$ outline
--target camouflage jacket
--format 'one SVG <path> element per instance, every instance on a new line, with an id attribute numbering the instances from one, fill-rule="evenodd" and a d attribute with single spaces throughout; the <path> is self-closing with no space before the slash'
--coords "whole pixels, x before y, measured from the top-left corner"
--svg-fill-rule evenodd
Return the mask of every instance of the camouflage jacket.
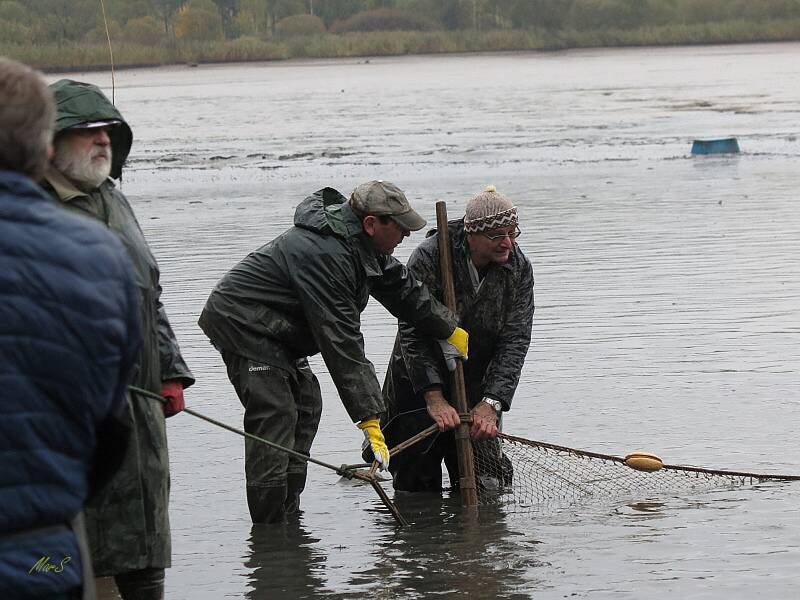
<path id="1" fill-rule="evenodd" d="M 469 406 L 473 407 L 485 396 L 499 400 L 505 412 L 510 409 L 521 371 L 530 344 L 534 309 L 534 282 L 532 265 L 515 243 L 509 259 L 505 264 L 491 264 L 476 294 L 469 272 L 469 252 L 462 220 L 449 222 L 449 233 L 452 252 L 455 293 L 460 324 L 469 334 L 469 360 L 463 365 Z M 440 386 L 447 398 L 449 391 L 449 376 L 438 345 L 423 336 L 408 322 L 401 322 L 384 385 L 384 396 L 390 419 L 399 414 L 425 408 L 423 391 Z M 412 254 L 407 267 L 438 298 L 443 297 L 439 264 L 438 237 L 434 229 Z M 425 410 L 415 412 L 425 419 Z M 423 428 L 428 425 L 415 420 Z"/>
<path id="2" fill-rule="evenodd" d="M 397 259 L 376 252 L 363 232 L 361 223 L 340 193 L 332 188 L 324 188 L 305 199 L 295 210 L 295 226 L 249 255 L 225 275 L 212 291 L 199 320 L 200 326 L 216 347 L 262 362 L 286 368 L 299 358 L 321 353 L 348 414 L 354 422 L 383 411 L 381 391 L 372 363 L 366 358 L 359 318 L 371 295 L 397 317 L 415 323 L 421 335 L 447 339 L 456 325 L 456 317 L 433 297 Z"/>
<path id="3" fill-rule="evenodd" d="M 142 568 L 169 566 L 171 547 L 168 515 L 169 469 L 165 421 L 161 406 L 149 398 L 133 395 L 129 399 L 129 415 L 133 424 L 131 441 L 122 466 L 102 492 L 86 506 L 86 515 L 95 572 L 99 577 Z M 127 200 L 109 178 L 96 190 L 88 194 L 78 190 L 57 171 L 51 170 L 42 185 L 66 209 L 100 220 L 118 235 L 133 262 L 136 281 L 140 296 L 140 315 L 143 344 L 137 360 L 137 373 L 132 384 L 159 394 L 163 380 L 180 379 L 186 388 L 195 381 L 181 355 L 179 347 L 160 299 L 159 269 Z"/>

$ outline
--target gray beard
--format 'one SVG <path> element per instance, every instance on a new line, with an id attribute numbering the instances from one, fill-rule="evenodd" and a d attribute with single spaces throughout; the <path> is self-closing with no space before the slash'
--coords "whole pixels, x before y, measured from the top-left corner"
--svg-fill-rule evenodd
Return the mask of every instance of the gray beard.
<path id="1" fill-rule="evenodd" d="M 66 145 L 56 144 L 53 159 L 54 167 L 78 187 L 81 191 L 89 192 L 98 188 L 110 175 L 112 154 L 110 146 L 106 148 L 108 159 L 102 162 L 92 163 L 92 155 L 96 156 L 99 151 L 93 148 L 88 152 L 82 154 L 74 152 Z"/>

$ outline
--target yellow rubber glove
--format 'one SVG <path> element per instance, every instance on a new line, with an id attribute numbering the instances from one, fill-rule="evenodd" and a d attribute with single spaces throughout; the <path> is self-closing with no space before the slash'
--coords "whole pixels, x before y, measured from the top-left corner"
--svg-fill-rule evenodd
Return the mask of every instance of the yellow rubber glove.
<path id="1" fill-rule="evenodd" d="M 467 331 L 459 327 L 456 327 L 451 335 L 447 340 L 451 344 L 456 348 L 461 356 L 464 360 L 468 360 L 468 341 L 469 335 Z"/>
<path id="2" fill-rule="evenodd" d="M 456 359 L 468 360 L 468 341 L 469 335 L 467 331 L 457 326 L 447 340 L 439 340 L 440 345 L 449 371 L 454 371 L 456 367 Z"/>
<path id="3" fill-rule="evenodd" d="M 371 448 L 375 458 L 380 464 L 381 470 L 387 470 L 389 463 L 389 450 L 387 446 L 382 432 L 380 426 L 380 421 L 376 418 L 363 420 L 357 426 L 363 430 L 365 437 Z"/>

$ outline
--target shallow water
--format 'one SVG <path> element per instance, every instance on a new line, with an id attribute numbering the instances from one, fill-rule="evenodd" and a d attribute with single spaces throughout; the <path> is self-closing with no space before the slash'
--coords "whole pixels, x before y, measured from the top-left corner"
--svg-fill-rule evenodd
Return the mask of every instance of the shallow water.
<path id="1" fill-rule="evenodd" d="M 639 449 L 656 452 L 669 463 L 800 474 L 798 370 L 800 363 L 800 210 L 796 207 L 800 150 L 800 44 L 391 58 L 138 70 L 117 72 L 116 103 L 130 121 L 136 140 L 122 190 L 129 196 L 162 267 L 163 298 L 184 352 L 199 382 L 186 393 L 190 407 L 237 426 L 243 415 L 218 356 L 195 324 L 202 305 L 217 279 L 243 256 L 290 225 L 294 207 L 307 194 L 327 184 L 347 193 L 359 182 L 378 177 L 398 183 L 431 222 L 436 199 L 447 199 L 451 216 L 462 215 L 465 200 L 490 182 L 514 199 L 521 211 L 521 247 L 535 264 L 537 306 L 532 345 L 505 430 L 511 434 L 616 455 Z M 414 526 L 398 530 L 372 490 L 312 465 L 299 527 L 251 528 L 244 496 L 242 439 L 182 414 L 169 421 L 172 474 L 173 567 L 167 572 L 168 599 L 359 597 L 424 598 L 469 593 L 476 598 L 714 598 L 796 598 L 800 560 L 800 484 L 771 484 L 705 493 L 598 500 L 526 517 L 487 508 L 473 521 L 448 496 L 397 497 L 398 506 Z M 357 462 L 361 434 L 349 421 L 320 359 L 311 361 L 322 382 L 326 409 L 313 454 L 331 463 Z M 368 353 L 382 379 L 395 331 L 394 319 L 372 302 L 362 317 Z M 690 157 L 693 138 L 738 136 L 742 155 L 726 157 Z M 418 232 L 396 250 L 403 261 L 423 236 Z M 108 73 L 71 76 L 108 85 Z"/>

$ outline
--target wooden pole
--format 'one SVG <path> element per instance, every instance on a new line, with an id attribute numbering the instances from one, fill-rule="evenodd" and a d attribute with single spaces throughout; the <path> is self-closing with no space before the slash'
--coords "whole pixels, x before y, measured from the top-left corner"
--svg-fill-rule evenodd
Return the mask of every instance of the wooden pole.
<path id="1" fill-rule="evenodd" d="M 468 424 L 462 421 L 455 433 L 455 438 L 460 477 L 460 488 L 463 506 L 474 508 L 478 506 L 476 483 L 474 473 L 474 460 Z M 457 308 L 455 294 L 452 264 L 452 256 L 449 236 L 446 203 L 439 200 L 436 204 L 439 258 L 444 303 L 449 309 L 455 312 Z M 456 361 L 456 369 L 450 375 L 450 402 L 455 405 L 456 410 L 461 414 L 469 413 L 463 371 L 463 366 L 460 361 Z"/>

